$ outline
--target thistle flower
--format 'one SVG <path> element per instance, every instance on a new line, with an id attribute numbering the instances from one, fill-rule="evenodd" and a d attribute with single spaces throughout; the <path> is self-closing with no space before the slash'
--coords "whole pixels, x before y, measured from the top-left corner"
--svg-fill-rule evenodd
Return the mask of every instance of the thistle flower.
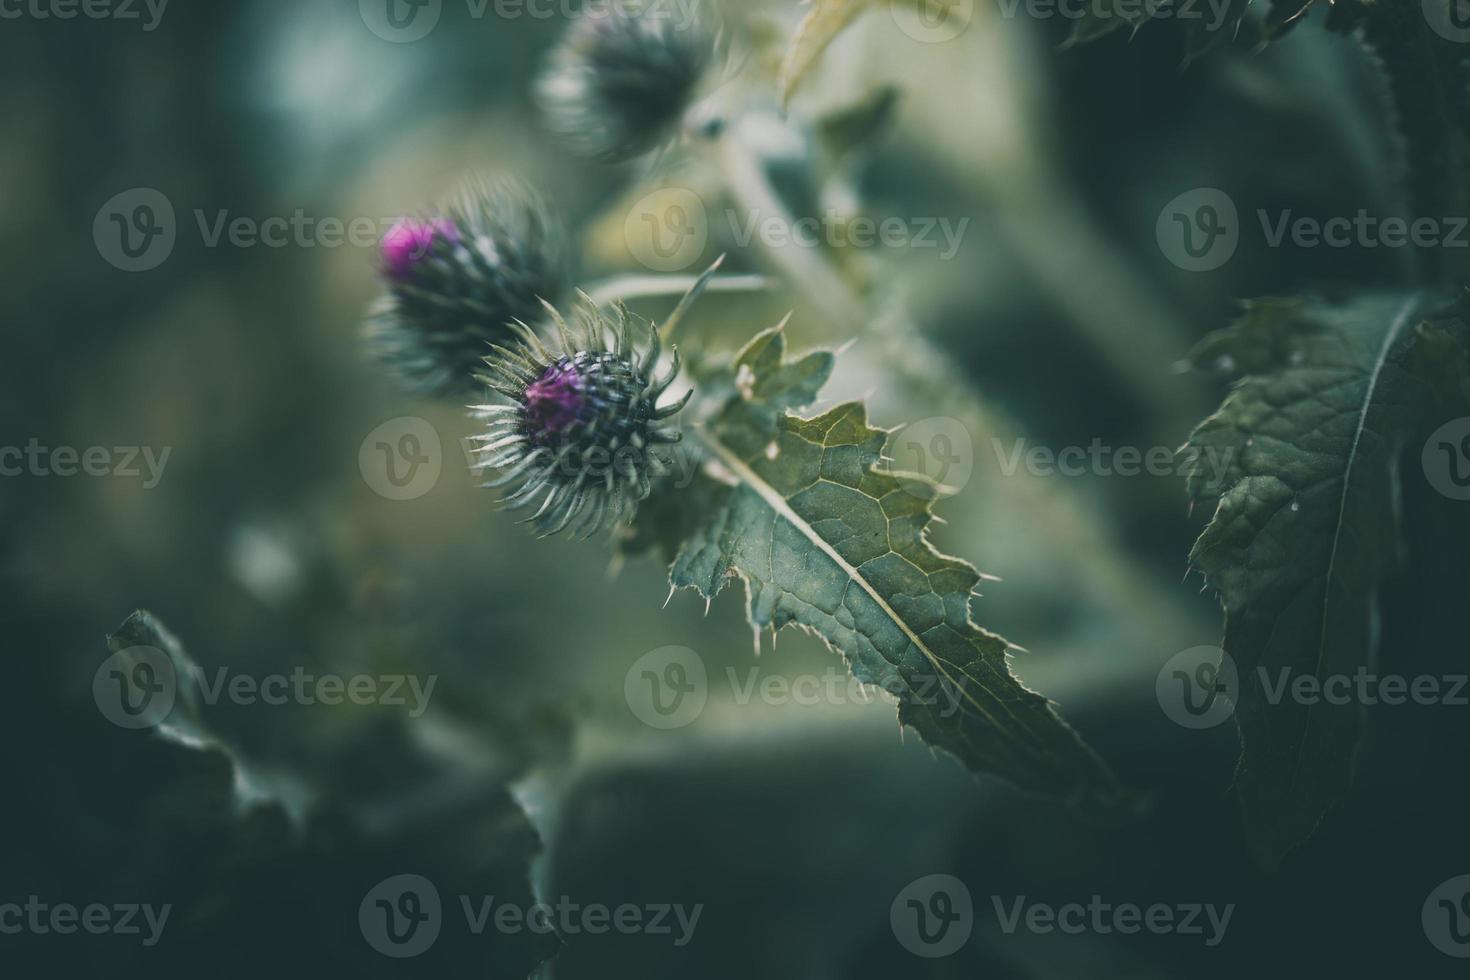
<path id="1" fill-rule="evenodd" d="M 670 472 L 670 460 L 663 450 L 680 439 L 683 433 L 659 425 L 681 410 L 694 392 L 660 409 L 656 403 L 677 376 L 681 360 L 675 346 L 670 367 L 660 378 L 652 375 L 663 348 L 657 331 L 619 305 L 602 311 L 584 295 L 578 337 L 554 308 L 547 308 L 559 336 L 559 348 L 550 348 L 522 323 L 515 326 L 519 341 L 512 347 L 496 346 L 481 380 L 511 404 L 475 406 L 474 415 L 489 424 L 489 431 L 477 438 L 486 457 L 475 467 L 504 469 L 487 487 L 510 487 L 502 501 L 509 509 L 536 508 L 527 519 L 543 537 L 567 529 L 586 538 L 602 528 L 631 520 L 639 503 L 650 495 L 652 479 Z M 651 338 L 640 354 L 634 334 L 634 323 Z"/>
<path id="2" fill-rule="evenodd" d="M 673 135 L 715 53 L 716 41 L 706 22 L 696 15 L 679 22 L 665 4 L 654 1 L 638 4 L 619 2 L 583 14 L 573 23 L 539 82 L 538 95 L 550 128 L 562 137 L 574 152 L 609 163 L 627 160 L 653 148 Z"/>
<path id="3" fill-rule="evenodd" d="M 479 389 L 473 378 L 492 342 L 511 342 L 510 322 L 537 317 L 543 298 L 554 301 L 563 290 L 567 275 L 564 243 L 559 229 L 538 194 L 518 181 L 502 178 L 470 184 L 444 213 L 403 218 L 390 229 L 381 242 L 381 274 L 387 291 L 370 312 L 367 330 L 370 348 L 409 388 L 435 395 L 464 395 Z"/>

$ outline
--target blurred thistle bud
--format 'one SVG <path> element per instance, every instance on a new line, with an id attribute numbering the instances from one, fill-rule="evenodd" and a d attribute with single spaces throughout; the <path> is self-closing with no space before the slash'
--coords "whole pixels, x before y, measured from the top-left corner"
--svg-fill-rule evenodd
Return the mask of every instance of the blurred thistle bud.
<path id="1" fill-rule="evenodd" d="M 615 0 L 609 4 L 584 11 L 571 26 L 538 83 L 538 97 L 550 127 L 579 155 L 610 163 L 626 160 L 655 148 L 675 134 L 717 49 L 717 38 L 695 4 L 655 0 Z"/>
<path id="2" fill-rule="evenodd" d="M 681 440 L 681 432 L 660 425 L 681 410 L 694 392 L 660 409 L 656 402 L 676 378 L 681 363 L 675 346 L 671 363 L 661 377 L 653 377 L 663 346 L 653 325 L 631 316 L 622 305 L 601 311 L 584 296 L 578 337 L 554 308 L 550 312 L 561 342 L 550 347 L 522 324 L 515 327 L 520 341 L 510 348 L 498 347 L 485 361 L 489 370 L 481 379 L 511 404 L 476 406 L 474 414 L 489 425 L 476 451 L 486 455 L 475 467 L 503 471 L 485 487 L 509 487 L 501 502 L 511 509 L 533 509 L 527 519 L 543 537 L 566 529 L 587 538 L 600 529 L 631 521 L 639 503 L 651 494 L 651 481 L 672 471 L 667 447 Z M 650 338 L 640 354 L 634 326 Z"/>
<path id="3" fill-rule="evenodd" d="M 543 299 L 555 302 L 568 279 L 565 243 L 560 230 L 537 192 L 516 180 L 500 178 L 469 184 L 443 213 L 402 218 L 387 233 L 380 243 L 381 275 L 386 292 L 371 310 L 366 330 L 373 354 L 413 390 L 441 396 L 460 396 L 481 390 L 474 377 L 492 343 L 512 342 L 510 322 L 539 316 Z"/>

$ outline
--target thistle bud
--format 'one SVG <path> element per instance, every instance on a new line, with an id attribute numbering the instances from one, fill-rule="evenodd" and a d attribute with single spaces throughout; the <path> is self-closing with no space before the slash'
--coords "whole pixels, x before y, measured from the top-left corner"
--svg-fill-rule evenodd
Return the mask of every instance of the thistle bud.
<path id="1" fill-rule="evenodd" d="M 716 41 L 706 22 L 691 7 L 679 6 L 680 17 L 675 17 L 673 6 L 655 1 L 638 4 L 621 2 L 581 14 L 555 51 L 538 85 L 538 95 L 549 125 L 577 154 L 610 163 L 630 159 L 659 145 L 674 134 L 715 53 Z"/>
<path id="2" fill-rule="evenodd" d="M 538 194 L 519 182 L 500 179 L 468 186 L 444 213 L 400 219 L 384 236 L 380 248 L 384 295 L 371 310 L 367 330 L 371 350 L 411 389 L 434 395 L 455 396 L 480 390 L 473 377 L 492 343 L 513 342 L 509 323 L 538 316 L 543 298 L 554 302 L 564 288 L 567 275 L 563 237 Z"/>
<path id="3" fill-rule="evenodd" d="M 485 361 L 489 370 L 480 379 L 510 404 L 476 406 L 474 414 L 489 425 L 477 451 L 486 456 L 476 468 L 496 468 L 502 472 L 483 486 L 508 488 L 502 502 L 511 509 L 533 509 L 527 520 L 543 536 L 567 530 L 586 537 L 605 527 L 631 520 L 639 503 L 650 495 L 652 479 L 671 472 L 667 447 L 681 439 L 680 431 L 660 425 L 683 408 L 693 391 L 663 408 L 656 404 L 680 370 L 677 347 L 663 376 L 653 377 L 661 352 L 661 342 L 652 325 L 633 317 L 621 306 L 603 312 L 588 301 L 581 312 L 579 337 L 554 310 L 549 310 L 561 343 L 549 346 L 523 325 L 516 326 L 519 341 L 512 347 L 498 347 Z M 641 353 L 634 335 L 635 327 L 650 338 Z"/>

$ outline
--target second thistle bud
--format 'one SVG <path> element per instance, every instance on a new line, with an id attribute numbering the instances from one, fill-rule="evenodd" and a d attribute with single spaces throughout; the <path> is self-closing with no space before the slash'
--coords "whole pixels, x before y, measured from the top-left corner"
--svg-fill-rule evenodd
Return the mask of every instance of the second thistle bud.
<path id="1" fill-rule="evenodd" d="M 434 395 L 461 396 L 480 390 L 474 376 L 493 343 L 511 343 L 510 322 L 536 318 L 543 300 L 554 302 L 565 287 L 567 276 L 566 249 L 559 229 L 538 194 L 522 183 L 504 178 L 472 184 L 443 213 L 403 218 L 390 229 L 381 242 L 381 274 L 386 291 L 371 312 L 367 330 L 373 353 L 411 388 Z"/>
<path id="2" fill-rule="evenodd" d="M 653 149 L 675 132 L 716 52 L 714 35 L 693 6 L 678 5 L 679 17 L 671 5 L 655 2 L 636 3 L 625 0 L 583 13 L 572 25 L 539 82 L 538 93 L 549 124 L 576 153 L 606 162 L 619 162 Z"/>

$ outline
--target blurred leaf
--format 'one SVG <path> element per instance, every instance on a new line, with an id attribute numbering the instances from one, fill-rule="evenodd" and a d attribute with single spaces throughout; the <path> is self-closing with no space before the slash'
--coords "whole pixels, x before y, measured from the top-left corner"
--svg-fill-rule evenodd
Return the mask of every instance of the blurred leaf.
<path id="1" fill-rule="evenodd" d="M 869 7 L 899 5 L 922 9 L 928 17 L 938 16 L 941 20 L 950 14 L 950 6 L 942 0 L 811 0 L 810 8 L 798 26 L 779 69 L 777 91 L 782 107 L 788 106 L 796 89 L 831 43 Z"/>
<path id="2" fill-rule="evenodd" d="M 1349 791 L 1361 725 L 1361 704 L 1301 703 L 1272 693 L 1282 678 L 1353 676 L 1374 660 L 1377 593 L 1401 557 L 1397 455 L 1419 432 L 1443 421 L 1447 399 L 1465 415 L 1466 324 L 1461 311 L 1439 313 L 1446 297 L 1417 292 L 1364 294 L 1338 304 L 1315 299 L 1258 303 L 1241 323 L 1208 338 L 1199 351 L 1218 365 L 1222 357 L 1251 371 L 1217 412 L 1195 430 L 1185 451 L 1193 453 L 1188 488 L 1196 501 L 1219 496 L 1216 513 L 1192 550 L 1191 561 L 1219 594 L 1226 618 L 1224 646 L 1239 675 L 1236 714 L 1244 742 L 1237 780 L 1250 839 L 1260 862 L 1271 868 L 1314 831 L 1324 814 Z"/>
<path id="3" fill-rule="evenodd" d="M 811 0 L 810 8 L 798 26 L 780 67 L 777 82 L 778 95 L 783 108 L 787 106 L 797 86 L 833 40 L 865 10 L 881 0 Z"/>
<path id="4" fill-rule="evenodd" d="M 108 637 L 115 656 L 108 668 L 151 663 L 150 683 L 163 683 L 158 661 L 145 648 L 163 652 L 177 671 L 174 710 L 148 730 L 124 731 L 91 714 L 74 753 L 24 763 L 18 774 L 40 797 L 17 799 L 10 810 L 29 845 L 25 860 L 7 862 L 20 882 L 66 882 L 71 894 L 167 910 L 158 941 L 147 945 L 128 937 L 79 933 L 60 945 L 43 936 L 22 936 L 7 945 L 6 964 L 20 975 L 40 975 L 39 965 L 66 973 L 247 978 L 270 974 L 445 977 L 526 976 L 556 950 L 551 935 L 471 928 L 460 899 L 529 908 L 535 901 L 529 882 L 530 860 L 540 848 L 539 837 L 505 786 L 468 779 L 405 735 L 404 725 L 378 726 L 357 747 L 378 782 L 399 788 L 395 801 L 362 807 L 316 785 L 297 787 L 294 777 L 263 781 L 248 776 L 239 755 L 208 727 L 196 681 L 197 667 L 178 640 L 151 614 L 139 610 Z M 422 875 L 436 888 L 441 904 L 437 937 L 413 958 L 396 958 L 370 939 L 360 911 L 378 884 L 404 874 Z M 45 795 L 49 766 L 63 766 L 66 807 Z M 290 820 L 287 813 L 305 809 L 305 819 Z"/>
<path id="5" fill-rule="evenodd" d="M 1007 641 L 974 625 L 969 604 L 980 575 L 969 564 L 937 552 L 926 539 L 938 488 L 926 478 L 890 473 L 878 467 L 888 432 L 869 426 L 862 403 L 845 403 L 813 419 L 796 418 L 788 411 L 811 403 L 833 369 L 834 356 L 826 351 L 786 360 L 784 331 L 779 326 L 755 336 L 726 370 L 725 385 L 734 390 L 711 416 L 696 425 L 696 434 L 712 455 L 710 471 L 694 489 L 709 506 L 682 546 L 671 570 L 671 584 L 714 597 L 733 574 L 745 581 L 749 621 L 758 633 L 794 624 L 821 637 L 844 657 L 859 682 L 880 686 L 899 699 L 899 722 L 916 729 L 929 744 L 950 752 L 972 771 L 993 774 L 1031 792 L 1108 803 L 1119 788 L 1107 767 L 1055 713 L 1047 700 L 1023 687 L 1009 671 Z"/>

